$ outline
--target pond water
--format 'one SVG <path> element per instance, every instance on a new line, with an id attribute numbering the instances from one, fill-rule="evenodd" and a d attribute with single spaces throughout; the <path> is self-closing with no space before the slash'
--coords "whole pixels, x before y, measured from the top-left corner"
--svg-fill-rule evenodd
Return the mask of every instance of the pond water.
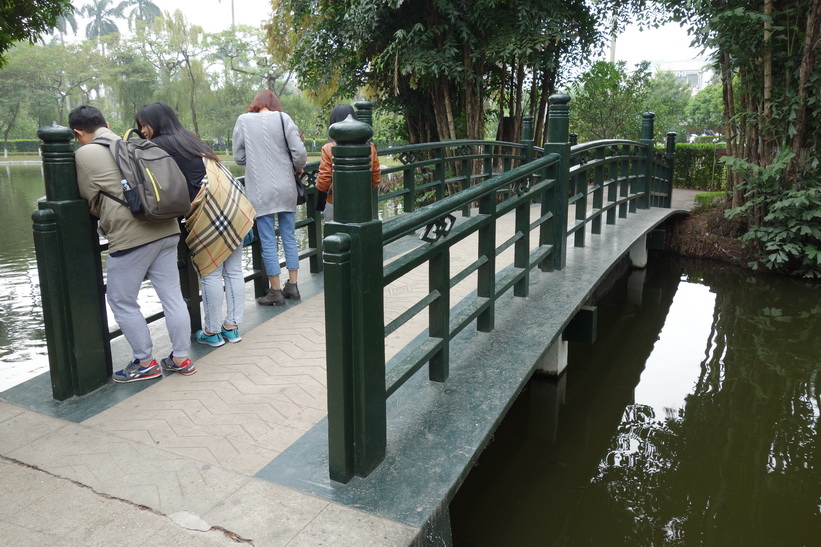
<path id="1" fill-rule="evenodd" d="M 625 275 L 599 303 L 598 340 L 590 347 L 571 343 L 568 372 L 559 380 L 534 378 L 512 408 L 450 506 L 455 546 L 605 545 L 610 546 L 662 545 L 781 546 L 819 545 L 821 527 L 821 286 L 782 277 L 753 274 L 713 263 L 659 255 L 645 272 Z"/>

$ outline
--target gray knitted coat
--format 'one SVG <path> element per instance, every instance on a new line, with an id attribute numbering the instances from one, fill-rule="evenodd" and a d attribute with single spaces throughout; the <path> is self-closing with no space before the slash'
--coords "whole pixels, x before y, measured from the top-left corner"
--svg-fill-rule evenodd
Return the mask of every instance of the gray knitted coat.
<path id="1" fill-rule="evenodd" d="M 287 113 L 272 112 L 246 113 L 238 117 L 233 132 L 233 155 L 237 164 L 246 166 L 245 177 L 246 194 L 256 211 L 257 217 L 279 212 L 294 212 L 296 208 L 297 193 L 294 178 L 294 172 L 302 171 L 307 161 L 307 153 L 299 134 L 299 130 Z M 284 124 L 287 140 L 293 159 L 292 165 L 286 147 L 280 115 Z"/>

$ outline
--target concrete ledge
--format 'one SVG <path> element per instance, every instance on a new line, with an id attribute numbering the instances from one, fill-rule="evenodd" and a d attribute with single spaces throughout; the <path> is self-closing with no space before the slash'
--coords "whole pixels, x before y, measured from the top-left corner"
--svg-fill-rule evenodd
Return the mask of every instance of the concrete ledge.
<path id="1" fill-rule="evenodd" d="M 388 449 L 386 458 L 370 476 L 343 485 L 328 479 L 327 421 L 323 420 L 258 473 L 257 477 L 416 528 L 418 542 L 450 541 L 448 505 L 508 409 L 575 314 L 635 243 L 667 218 L 688 211 L 655 208 L 630 215 L 630 221 L 606 227 L 602 236 L 590 236 L 584 249 L 569 246 L 566 269 L 548 273 L 532 272 L 530 282 L 530 295 L 525 298 L 514 297 L 511 290 L 499 298 L 496 310 L 496 331 L 482 334 L 468 327 L 451 342 L 451 377 L 443 384 L 431 383 L 421 370 L 388 400 Z"/>

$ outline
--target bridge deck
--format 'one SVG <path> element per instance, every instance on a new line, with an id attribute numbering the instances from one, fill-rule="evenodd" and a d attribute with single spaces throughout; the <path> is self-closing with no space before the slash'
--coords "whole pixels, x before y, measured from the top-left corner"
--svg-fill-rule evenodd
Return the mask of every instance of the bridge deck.
<path id="1" fill-rule="evenodd" d="M 261 308 L 249 302 L 242 343 L 211 350 L 195 347 L 199 373 L 188 378 L 173 374 L 159 381 L 125 385 L 110 384 L 91 395 L 61 403 L 53 402 L 47 374 L 0 394 L 0 454 L 90 487 L 94 490 L 169 515 L 184 511 L 260 545 L 330 544 L 335 545 L 409 545 L 431 520 L 446 523 L 447 504 L 551 341 L 558 337 L 572 314 L 637 239 L 668 216 L 691 208 L 693 192 L 676 191 L 673 210 L 653 209 L 631 215 L 631 221 L 607 227 L 605 238 L 590 236 L 586 248 L 569 248 L 566 270 L 532 274 L 530 297 L 517 299 L 508 290 L 497 310 L 496 330 L 486 334 L 467 328 L 451 344 L 451 376 L 445 384 L 430 383 L 423 370 L 388 400 L 388 458 L 368 477 L 342 485 L 328 480 L 324 350 L 324 305 L 321 275 L 301 274 L 302 301 L 282 308 Z M 395 302 L 413 294 L 419 285 L 410 277 L 387 289 Z M 387 346 L 388 355 L 415 336 L 414 332 L 403 332 Z M 125 346 L 114 345 L 115 363 L 125 362 Z M 158 344 L 156 357 L 169 351 Z"/>

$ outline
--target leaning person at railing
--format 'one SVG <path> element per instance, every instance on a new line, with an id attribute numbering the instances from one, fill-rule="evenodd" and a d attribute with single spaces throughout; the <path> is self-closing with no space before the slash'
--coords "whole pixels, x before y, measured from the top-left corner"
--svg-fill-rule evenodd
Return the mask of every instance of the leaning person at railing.
<path id="1" fill-rule="evenodd" d="M 325 221 L 333 221 L 332 159 L 332 148 L 336 143 L 329 137 L 329 141 L 322 147 L 316 187 L 319 192 L 317 200 L 316 210 L 324 212 Z M 350 105 L 344 104 L 335 106 L 330 114 L 328 128 L 335 123 L 345 120 L 349 116 L 356 118 L 355 109 Z M 381 170 L 377 150 L 373 142 L 370 142 L 371 150 L 371 168 L 372 188 L 376 188 L 381 183 Z"/>
<path id="2" fill-rule="evenodd" d="M 255 97 L 247 112 L 238 117 L 233 132 L 233 155 L 237 164 L 246 166 L 245 177 L 246 192 L 257 213 L 256 224 L 261 243 L 263 259 L 269 282 L 268 293 L 256 300 L 261 305 L 284 306 L 286 298 L 299 300 L 298 282 L 299 256 L 295 234 L 297 191 L 293 175 L 301 175 L 307 160 L 307 153 L 300 137 L 300 132 L 293 120 L 284 112 L 277 96 L 271 90 L 264 90 Z M 279 225 L 279 235 L 281 239 L 289 278 L 282 288 L 280 279 L 281 269 L 277 247 L 275 220 Z"/>
<path id="3" fill-rule="evenodd" d="M 107 278 L 106 298 L 115 319 L 132 349 L 133 359 L 125 368 L 114 373 L 113 380 L 122 383 L 153 379 L 162 377 L 162 369 L 152 357 L 153 345 L 150 332 L 137 300 L 141 284 L 146 277 L 152 284 L 163 306 L 168 334 L 172 345 L 172 353 L 161 361 L 163 369 L 190 375 L 197 371 L 193 363 L 187 356 L 191 341 L 190 317 L 181 292 L 177 261 L 177 248 L 179 240 L 179 227 L 176 219 L 161 221 L 146 221 L 138 219 L 131 214 L 129 207 L 110 199 L 104 199 L 103 192 L 124 197 L 121 182 L 124 178 L 107 146 L 91 142 L 98 136 L 113 140 L 121 138 L 108 129 L 108 124 L 99 110 L 91 106 L 79 106 L 69 113 L 69 125 L 81 146 L 75 153 L 78 187 L 81 196 L 89 202 L 91 214 L 98 218 L 100 231 L 109 241 L 109 253 L 106 265 Z"/>
<path id="4" fill-rule="evenodd" d="M 193 263 L 202 278 L 202 300 L 205 313 L 203 328 L 195 333 L 195 339 L 202 344 L 218 348 L 227 342 L 236 343 L 242 340 L 239 330 L 244 314 L 245 285 L 242 264 L 243 237 L 253 228 L 254 209 L 245 197 L 241 186 L 220 162 L 217 155 L 197 135 L 183 127 L 173 109 L 164 103 L 157 102 L 143 107 L 136 114 L 135 121 L 140 132 L 171 155 L 187 179 L 192 208 L 186 216 L 187 244 L 193 255 Z M 222 315 L 223 293 L 226 303 L 226 316 Z"/>

